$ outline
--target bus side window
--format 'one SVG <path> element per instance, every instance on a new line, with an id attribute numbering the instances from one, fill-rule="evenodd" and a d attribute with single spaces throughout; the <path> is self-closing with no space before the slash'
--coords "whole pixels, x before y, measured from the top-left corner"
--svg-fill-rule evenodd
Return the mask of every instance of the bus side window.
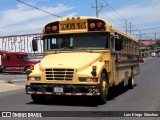
<path id="1" fill-rule="evenodd" d="M 123 48 L 123 42 L 120 35 L 116 34 L 115 35 L 115 50 L 117 51 L 121 51 Z"/>
<path id="2" fill-rule="evenodd" d="M 110 48 L 111 50 L 115 50 L 115 41 L 114 37 L 111 37 L 110 42 Z"/>

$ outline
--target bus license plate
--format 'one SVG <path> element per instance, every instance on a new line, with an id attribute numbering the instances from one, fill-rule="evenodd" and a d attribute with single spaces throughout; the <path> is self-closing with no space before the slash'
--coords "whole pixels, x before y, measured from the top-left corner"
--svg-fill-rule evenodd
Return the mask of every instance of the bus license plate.
<path id="1" fill-rule="evenodd" d="M 63 92 L 63 88 L 61 87 L 54 87 L 54 92 L 57 92 L 62 93 Z"/>

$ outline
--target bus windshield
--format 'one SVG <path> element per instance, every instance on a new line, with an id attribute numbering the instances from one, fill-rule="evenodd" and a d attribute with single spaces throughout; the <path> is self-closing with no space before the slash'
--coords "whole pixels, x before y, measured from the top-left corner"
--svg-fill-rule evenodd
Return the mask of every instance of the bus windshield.
<path id="1" fill-rule="evenodd" d="M 43 37 L 44 43 L 44 50 L 46 51 L 51 50 L 49 51 L 54 50 L 74 50 L 72 49 L 77 50 L 100 50 L 107 49 L 108 47 L 108 38 L 109 38 L 107 33 L 83 33 L 79 34 L 81 33 L 77 34 L 63 34 L 48 36 Z"/>

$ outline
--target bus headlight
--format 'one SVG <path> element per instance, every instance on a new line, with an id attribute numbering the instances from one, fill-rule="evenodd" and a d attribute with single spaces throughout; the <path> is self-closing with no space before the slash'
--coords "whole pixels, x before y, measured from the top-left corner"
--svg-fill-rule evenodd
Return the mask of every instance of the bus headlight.
<path id="1" fill-rule="evenodd" d="M 79 77 L 79 82 L 98 82 L 98 78 L 85 78 Z"/>
<path id="2" fill-rule="evenodd" d="M 31 76 L 33 77 L 27 77 L 28 82 L 29 80 L 36 81 L 40 81 L 41 79 L 41 77 L 35 77 Z"/>

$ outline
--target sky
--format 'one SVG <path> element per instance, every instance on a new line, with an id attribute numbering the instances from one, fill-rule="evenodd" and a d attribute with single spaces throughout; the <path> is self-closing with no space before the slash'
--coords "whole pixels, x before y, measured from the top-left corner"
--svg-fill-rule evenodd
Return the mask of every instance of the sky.
<path id="1" fill-rule="evenodd" d="M 98 2 L 99 9 L 98 17 L 106 20 L 115 26 L 122 30 L 126 31 L 125 26 L 125 20 L 127 23 L 127 27 L 128 33 L 130 33 L 138 38 L 140 37 L 143 39 L 160 39 L 160 28 L 156 27 L 160 27 L 160 0 L 97 0 Z M 51 15 L 21 3 L 16 0 L 0 0 L 0 36 L 10 35 L 25 34 L 37 33 L 41 33 L 44 25 L 53 20 L 58 19 L 58 17 Z M 29 4 L 37 7 L 44 10 L 61 17 L 76 16 L 89 16 L 96 17 L 95 0 L 20 0 Z M 142 29 L 157 28 L 158 29 L 154 29 L 144 30 Z M 140 29 L 140 34 L 138 33 Z"/>

